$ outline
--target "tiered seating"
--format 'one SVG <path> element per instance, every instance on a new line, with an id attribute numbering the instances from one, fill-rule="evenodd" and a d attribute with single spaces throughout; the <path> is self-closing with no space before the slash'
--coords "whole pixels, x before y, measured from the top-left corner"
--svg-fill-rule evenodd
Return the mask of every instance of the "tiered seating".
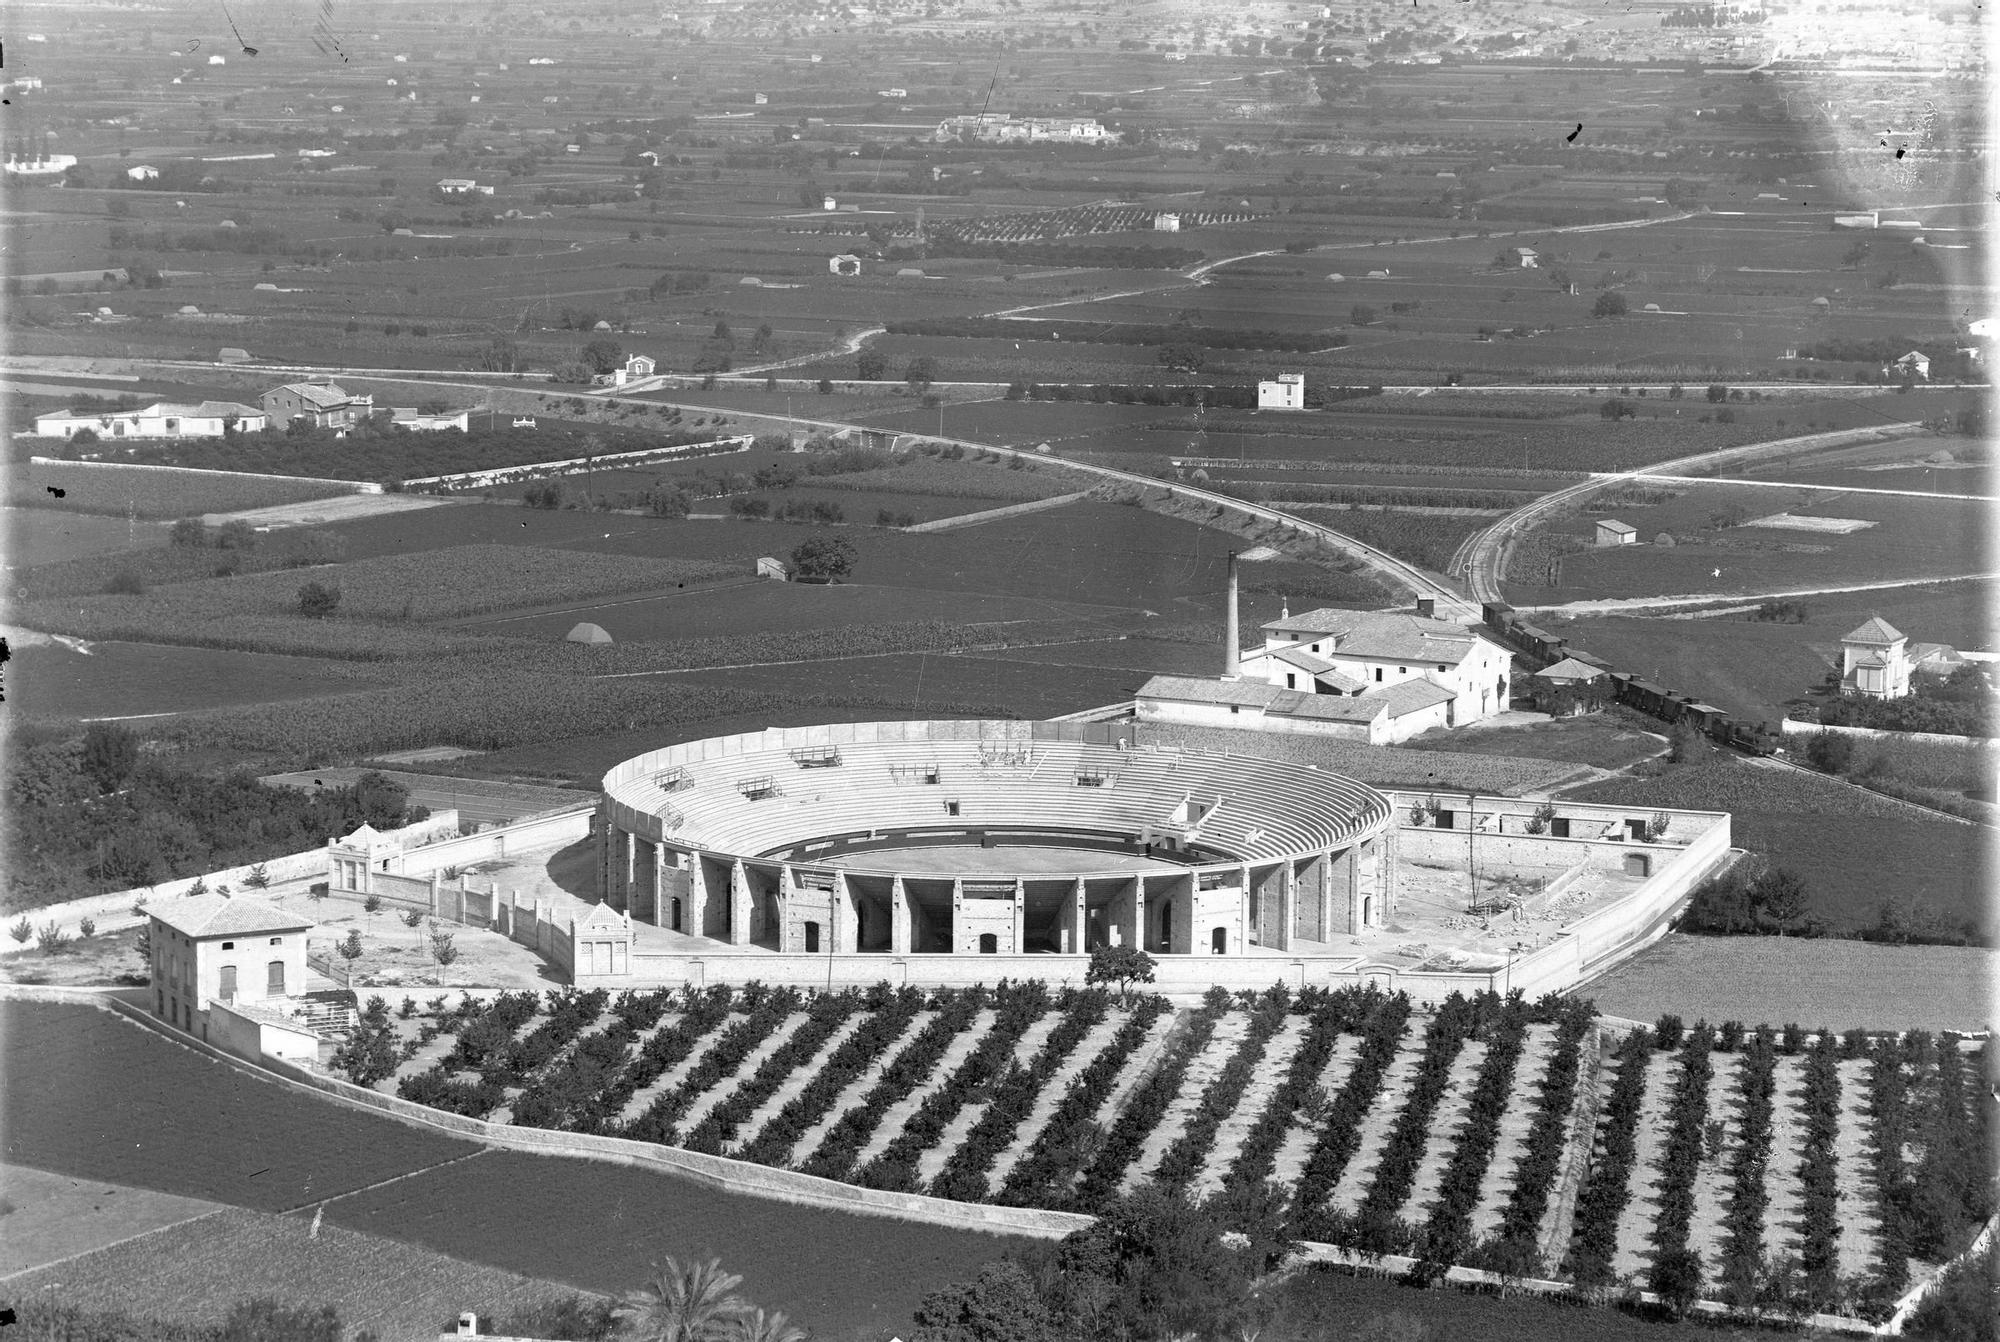
<path id="1" fill-rule="evenodd" d="M 834 747 L 783 747 L 698 760 L 691 766 L 635 768 L 628 779 L 607 784 L 613 801 L 665 819 L 676 840 L 725 854 L 756 855 L 839 834 L 926 828 L 1087 830 L 1132 836 L 1166 822 L 1189 795 L 1211 809 L 1198 824 L 1196 841 L 1251 862 L 1342 847 L 1386 818 L 1386 802 L 1372 790 L 1332 773 L 1237 756 L 1196 752 L 1119 749 L 1070 741 L 1002 742 L 974 739 L 852 743 Z M 843 769 L 821 786 L 800 777 L 789 796 L 777 784 L 779 773 L 838 764 Z"/>

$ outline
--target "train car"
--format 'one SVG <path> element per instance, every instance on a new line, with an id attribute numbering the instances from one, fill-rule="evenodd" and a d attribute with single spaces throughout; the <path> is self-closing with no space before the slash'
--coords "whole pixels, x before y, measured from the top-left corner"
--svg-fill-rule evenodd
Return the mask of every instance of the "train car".
<path id="1" fill-rule="evenodd" d="M 1618 701 L 1672 725 L 1678 721 L 1686 706 L 1682 701 L 1663 688 L 1634 676 L 1620 676 L 1614 672 L 1614 681 L 1618 682 Z"/>
<path id="2" fill-rule="evenodd" d="M 1515 610 L 1509 603 L 1497 601 L 1482 604 L 1482 622 L 1491 630 L 1497 634 L 1505 634 L 1516 622 Z"/>
<path id="3" fill-rule="evenodd" d="M 1683 696 L 1683 708 L 1678 720 L 1692 723 L 1696 729 L 1712 737 L 1716 736 L 1718 730 L 1726 736 L 1732 724 L 1729 715 L 1717 707 L 1696 701 L 1687 701 Z"/>

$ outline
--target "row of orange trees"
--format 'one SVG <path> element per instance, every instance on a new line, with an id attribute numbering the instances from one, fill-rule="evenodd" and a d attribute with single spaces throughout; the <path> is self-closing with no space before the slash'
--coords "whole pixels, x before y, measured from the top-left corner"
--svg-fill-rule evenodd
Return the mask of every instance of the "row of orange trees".
<path id="1" fill-rule="evenodd" d="M 1154 1129 L 1163 1121 L 1170 1105 L 1180 1092 L 1189 1066 L 1205 1047 L 1233 1001 L 1226 989 L 1211 987 L 1200 1008 L 1181 1024 L 1150 1077 L 1130 1096 L 1118 1119 L 1081 1175 L 1067 1209 L 1093 1213 L 1117 1197 L 1125 1175 Z"/>
<path id="2" fill-rule="evenodd" d="M 809 1062 L 860 1006 L 859 993 L 851 991 L 817 997 L 807 1009 L 805 1020 L 763 1063 L 753 1075 L 714 1107 L 685 1139 L 687 1149 L 720 1155 L 724 1148 L 735 1141 L 743 1125 L 763 1103 L 772 1097 L 798 1067 Z"/>
<path id="3" fill-rule="evenodd" d="M 1110 1005 L 1110 994 L 1100 987 L 1064 993 L 1062 1017 L 1027 1067 L 1013 1062 L 996 1088 L 986 1109 L 928 1188 L 930 1195 L 966 1201 L 985 1201 L 989 1195 L 990 1172 L 996 1160 L 1013 1141 L 1052 1077 L 1105 1017 Z"/>
<path id="4" fill-rule="evenodd" d="M 786 1166 L 805 1133 L 823 1118 L 841 1094 L 903 1036 L 925 1003 L 923 990 L 906 987 L 889 991 L 884 984 L 880 990 L 869 989 L 868 1014 L 858 1027 L 815 1072 L 805 1087 L 785 1104 L 737 1155 L 741 1158 L 772 1166 Z"/>
<path id="5" fill-rule="evenodd" d="M 764 994 L 748 1006 L 747 1014 L 725 1027 L 677 1083 L 661 1091 L 643 1113 L 631 1121 L 619 1135 L 632 1139 L 677 1146 L 682 1136 L 678 1124 L 697 1100 L 731 1075 L 754 1049 L 768 1039 L 805 1000 L 799 990 L 784 986 Z"/>
<path id="6" fill-rule="evenodd" d="M 1199 1176 L 1223 1120 L 1237 1107 L 1272 1038 L 1281 1029 L 1293 1003 L 1289 992 L 1281 983 L 1250 1002 L 1249 1029 L 1230 1058 L 1204 1091 L 1177 1139 L 1167 1150 L 1152 1177 L 1178 1195 Z"/>
<path id="7" fill-rule="evenodd" d="M 1066 989 L 1054 1003 L 1043 984 L 1036 981 L 1019 985 L 1004 995 L 996 994 L 996 1020 L 967 1057 L 938 1087 L 927 1094 L 915 1112 L 882 1151 L 857 1173 L 857 1181 L 865 1186 L 915 1192 L 921 1189 L 916 1166 L 921 1155 L 937 1146 L 945 1129 L 965 1106 L 984 1094 L 1011 1061 L 1019 1039 L 1053 1007 L 1063 1010 L 1075 1001 L 1074 990 Z"/>
<path id="8" fill-rule="evenodd" d="M 1412 1008 L 1406 995 L 1396 994 L 1376 1003 L 1363 1028 L 1363 1037 L 1345 1083 L 1329 1104 L 1295 1192 L 1293 1222 L 1298 1237 L 1331 1242 L 1333 1229 L 1325 1202 L 1360 1145 L 1360 1121 L 1378 1100 L 1385 1073 L 1399 1046 Z"/>

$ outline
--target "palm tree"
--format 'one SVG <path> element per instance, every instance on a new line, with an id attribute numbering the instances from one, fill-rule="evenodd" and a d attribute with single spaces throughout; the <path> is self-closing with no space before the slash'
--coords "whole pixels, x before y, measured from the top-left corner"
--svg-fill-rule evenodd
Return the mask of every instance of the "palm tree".
<path id="1" fill-rule="evenodd" d="M 748 1307 L 733 1291 L 742 1278 L 724 1271 L 718 1258 L 684 1265 L 669 1256 L 660 1263 L 652 1280 L 645 1286 L 626 1293 L 614 1312 L 634 1342 L 724 1342 Z"/>
<path id="2" fill-rule="evenodd" d="M 767 1312 L 760 1307 L 738 1317 L 730 1342 L 807 1342 L 809 1335 L 805 1330 L 789 1322 L 781 1311 Z"/>

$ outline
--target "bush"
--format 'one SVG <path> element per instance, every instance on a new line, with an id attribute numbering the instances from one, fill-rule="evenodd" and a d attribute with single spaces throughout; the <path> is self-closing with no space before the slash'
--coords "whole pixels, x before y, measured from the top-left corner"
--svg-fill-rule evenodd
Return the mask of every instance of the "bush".
<path id="1" fill-rule="evenodd" d="M 143 595 L 146 590 L 144 582 L 138 574 L 128 567 L 117 571 L 106 584 L 105 591 L 107 595 Z"/>
<path id="2" fill-rule="evenodd" d="M 1595 318 L 1621 318 L 1629 313 L 1628 301 L 1622 293 L 1616 290 L 1607 290 L 1600 294 L 1593 306 L 1591 315 Z"/>
<path id="3" fill-rule="evenodd" d="M 323 619 L 332 615 L 340 605 L 341 593 L 339 588 L 312 582 L 299 587 L 297 595 L 299 613 L 306 618 Z"/>

